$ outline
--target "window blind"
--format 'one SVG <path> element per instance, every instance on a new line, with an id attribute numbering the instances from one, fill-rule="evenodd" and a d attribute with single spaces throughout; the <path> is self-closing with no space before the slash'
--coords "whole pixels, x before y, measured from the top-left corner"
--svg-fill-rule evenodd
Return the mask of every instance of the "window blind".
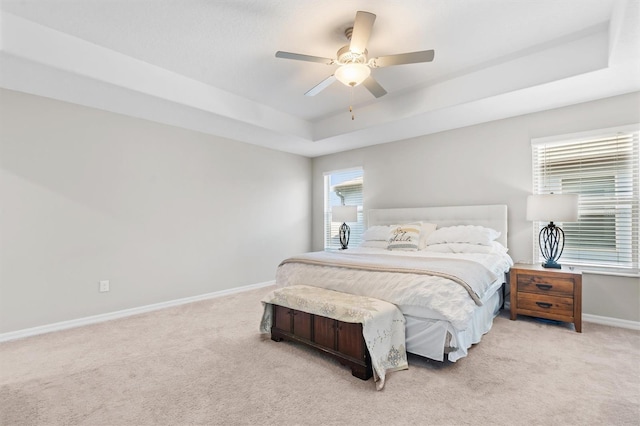
<path id="1" fill-rule="evenodd" d="M 364 231 L 363 194 L 364 177 L 362 168 L 352 169 L 329 172 L 324 174 L 324 249 L 338 249 L 342 246 L 339 241 L 339 228 L 341 224 L 333 222 L 331 216 L 331 207 L 341 205 L 353 205 L 358 206 L 358 221 L 355 223 L 348 223 L 350 230 L 350 234 L 349 247 L 355 247 L 360 245 L 361 241 L 361 237 Z"/>
<path id="2" fill-rule="evenodd" d="M 579 218 L 577 222 L 559 224 L 565 232 L 565 247 L 560 262 L 599 270 L 638 273 L 640 256 L 639 251 L 640 213 L 640 158 L 637 126 L 632 130 L 602 131 L 602 134 L 592 134 L 588 137 L 555 141 L 551 143 L 533 143 L 533 176 L 534 194 L 563 193 L 579 194 Z M 538 232 L 546 223 L 535 222 L 534 227 L 534 251 L 539 257 Z"/>

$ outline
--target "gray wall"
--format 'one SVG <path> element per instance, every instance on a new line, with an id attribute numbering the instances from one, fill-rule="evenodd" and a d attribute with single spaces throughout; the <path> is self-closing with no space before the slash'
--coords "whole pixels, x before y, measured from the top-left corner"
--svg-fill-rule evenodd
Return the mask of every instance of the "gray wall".
<path id="1" fill-rule="evenodd" d="M 311 243 L 311 159 L 120 115 L 2 89 L 0 99 L 0 333 L 37 326 L 274 280 L 277 265 L 283 257 L 309 250 Z M 111 292 L 98 293 L 98 280 L 110 280 Z"/>
<path id="2" fill-rule="evenodd" d="M 509 244 L 515 261 L 529 261 L 532 256 L 531 223 L 524 221 L 526 196 L 531 190 L 531 138 L 596 129 L 640 121 L 640 93 L 628 95 L 313 159 L 309 159 L 121 115 L 0 89 L 0 333 L 213 292 L 272 280 L 279 260 L 294 253 L 322 249 L 322 172 L 358 166 L 365 167 L 365 208 L 505 203 L 509 206 Z M 585 274 L 583 308 L 585 313 L 640 322 L 640 279 Z M 98 293 L 98 280 L 110 279 L 111 292 Z"/>
<path id="3" fill-rule="evenodd" d="M 530 140 L 534 138 L 579 132 L 640 122 L 640 92 L 597 101 L 561 108 L 376 146 L 315 158 L 313 164 L 313 248 L 320 251 L 323 242 L 322 225 L 323 188 L 322 179 L 323 172 L 359 166 L 364 167 L 364 209 L 375 208 L 485 204 L 507 204 L 509 209 L 509 251 L 515 261 L 532 262 L 532 223 L 525 220 L 526 196 L 532 192 L 532 162 Z M 586 274 L 583 278 L 583 313 L 632 321 L 640 321 L 640 279 Z"/>

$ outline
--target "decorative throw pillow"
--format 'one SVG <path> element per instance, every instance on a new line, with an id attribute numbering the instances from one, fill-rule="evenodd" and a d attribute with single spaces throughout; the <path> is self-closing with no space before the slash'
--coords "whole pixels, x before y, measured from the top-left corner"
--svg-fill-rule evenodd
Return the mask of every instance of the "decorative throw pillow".
<path id="1" fill-rule="evenodd" d="M 388 250 L 394 250 L 417 251 L 419 247 L 421 225 L 416 223 L 417 224 L 411 224 L 392 226 L 388 246 Z"/>

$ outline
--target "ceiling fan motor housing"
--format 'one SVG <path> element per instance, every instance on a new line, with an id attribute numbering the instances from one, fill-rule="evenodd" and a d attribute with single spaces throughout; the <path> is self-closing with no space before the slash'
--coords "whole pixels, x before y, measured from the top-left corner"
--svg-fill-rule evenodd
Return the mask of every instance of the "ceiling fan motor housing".
<path id="1" fill-rule="evenodd" d="M 367 55 L 368 51 L 365 49 L 364 53 L 352 52 L 348 45 L 339 49 L 337 53 L 337 62 L 340 64 L 354 63 L 367 64 Z"/>

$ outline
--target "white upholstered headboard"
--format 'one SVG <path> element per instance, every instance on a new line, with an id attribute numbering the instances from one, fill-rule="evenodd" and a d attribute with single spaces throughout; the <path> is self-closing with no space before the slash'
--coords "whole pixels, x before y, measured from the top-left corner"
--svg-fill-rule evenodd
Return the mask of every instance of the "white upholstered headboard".
<path id="1" fill-rule="evenodd" d="M 377 209 L 370 209 L 367 213 L 367 226 L 399 224 L 414 221 L 421 221 L 438 224 L 438 228 L 447 226 L 460 225 L 479 225 L 498 230 L 501 234 L 497 240 L 507 248 L 507 205 L 476 205 L 474 206 L 456 206 L 434 207 Z"/>

